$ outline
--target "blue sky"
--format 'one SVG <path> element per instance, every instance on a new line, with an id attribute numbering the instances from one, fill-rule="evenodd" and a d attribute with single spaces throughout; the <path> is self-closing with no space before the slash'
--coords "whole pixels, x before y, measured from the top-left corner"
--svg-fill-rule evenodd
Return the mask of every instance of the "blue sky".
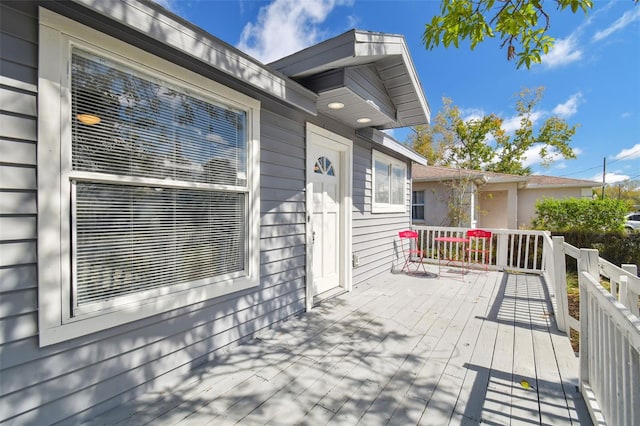
<path id="1" fill-rule="evenodd" d="M 553 2 L 544 3 L 552 10 L 550 35 L 556 39 L 556 47 L 543 60 L 542 64 L 519 70 L 506 59 L 506 51 L 499 48 L 499 40 L 491 40 L 470 51 L 467 43 L 458 48 L 426 50 L 421 42 L 424 26 L 439 10 L 440 0 L 407 1 L 399 0 L 276 0 L 269 1 L 158 0 L 163 5 L 217 37 L 266 63 L 353 28 L 404 35 L 434 116 L 441 109 L 443 96 L 451 98 L 467 117 L 495 113 L 504 118 L 507 130 L 513 126 L 515 94 L 523 88 L 546 87 L 545 95 L 536 112 L 538 123 L 552 115 L 561 115 L 571 125 L 580 124 L 571 144 L 579 156 L 576 160 L 558 160 L 549 168 L 541 168 L 536 152 L 530 152 L 526 162 L 536 173 L 602 181 L 603 158 L 607 158 L 607 183 L 613 183 L 640 178 L 640 7 L 630 0 L 596 1 L 589 14 L 555 13 Z M 406 139 L 407 131 L 396 130 L 393 135 L 402 142 Z"/>

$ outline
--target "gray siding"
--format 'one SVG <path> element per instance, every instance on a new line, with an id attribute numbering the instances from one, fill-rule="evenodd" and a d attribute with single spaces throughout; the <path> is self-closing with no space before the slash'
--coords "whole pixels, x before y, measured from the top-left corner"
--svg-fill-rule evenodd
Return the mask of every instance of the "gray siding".
<path id="1" fill-rule="evenodd" d="M 260 287 L 206 301 L 129 324 L 43 348 L 38 347 L 36 247 L 37 241 L 36 173 L 37 9 L 31 4 L 2 2 L 0 14 L 2 18 L 2 62 L 0 86 L 0 371 L 0 422 L 9 420 L 13 424 L 47 424 L 59 421 L 76 423 L 152 389 L 160 390 L 185 381 L 198 379 L 194 367 L 211 360 L 224 360 L 224 353 L 218 350 L 248 339 L 257 331 L 302 311 L 304 307 L 305 261 L 304 189 L 304 124 L 263 108 L 261 118 L 261 282 Z"/>
<path id="2" fill-rule="evenodd" d="M 397 257 L 396 251 L 399 231 L 409 228 L 411 223 L 410 212 L 410 185 L 407 185 L 406 208 L 404 213 L 372 213 L 372 149 L 374 148 L 393 156 L 392 153 L 380 147 L 372 147 L 371 143 L 358 136 L 354 144 L 353 185 L 353 239 L 352 248 L 353 254 L 359 256 L 359 266 L 353 269 L 353 284 L 355 285 L 383 272 L 391 270 Z M 410 177 L 411 165 L 407 162 L 407 177 Z"/>
<path id="3" fill-rule="evenodd" d="M 390 117 L 395 117 L 396 112 L 396 108 L 389 96 L 383 83 L 378 74 L 374 65 L 352 67 L 346 69 L 345 86 L 349 88 L 355 93 L 364 99 L 370 100 L 372 97 L 376 106 L 380 108 L 383 113 Z"/>
<path id="4" fill-rule="evenodd" d="M 210 69 L 147 38 L 136 36 L 129 30 L 118 27 L 69 3 L 42 3 L 100 30 L 121 38 L 261 100 L 261 166 L 260 283 L 259 287 L 213 299 L 68 341 L 42 348 L 38 346 L 37 237 L 37 82 L 38 24 L 36 3 L 3 1 L 0 5 L 0 288 L 0 420 L 16 424 L 78 423 L 147 391 L 169 390 L 175 384 L 198 379 L 197 366 L 209 361 L 225 362 L 225 349 L 249 339 L 259 330 L 305 310 L 305 120 L 311 120 L 354 140 L 353 197 L 353 252 L 360 256 L 360 266 L 353 269 L 354 285 L 392 267 L 397 232 L 410 225 L 410 208 L 399 214 L 371 214 L 371 142 L 355 137 L 353 130 L 319 117 L 313 118 L 263 95 L 255 95 L 250 86 Z"/>

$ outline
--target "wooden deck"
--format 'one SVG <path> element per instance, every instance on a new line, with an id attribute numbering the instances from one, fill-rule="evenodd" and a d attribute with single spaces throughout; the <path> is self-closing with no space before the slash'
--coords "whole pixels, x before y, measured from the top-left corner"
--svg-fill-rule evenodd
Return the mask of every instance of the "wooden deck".
<path id="1" fill-rule="evenodd" d="M 198 370 L 178 388 L 145 396 L 93 420 L 90 424 L 223 425 L 239 423 L 245 425 L 342 424 L 346 425 L 479 424 L 505 425 L 510 424 L 591 424 L 581 396 L 577 391 L 577 361 L 566 337 L 557 332 L 540 278 L 532 275 L 472 272 L 463 279 L 426 278 L 387 274 L 360 285 L 353 292 L 325 301 L 311 312 L 282 324 L 276 329 L 262 332 L 258 338 L 224 352 L 215 362 Z"/>

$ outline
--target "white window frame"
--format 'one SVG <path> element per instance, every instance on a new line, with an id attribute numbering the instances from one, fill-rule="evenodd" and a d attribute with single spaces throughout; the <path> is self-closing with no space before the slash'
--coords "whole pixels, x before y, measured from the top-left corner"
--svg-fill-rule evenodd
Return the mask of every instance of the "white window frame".
<path id="1" fill-rule="evenodd" d="M 259 202 L 260 102 L 227 87 L 128 44 L 40 7 L 38 138 L 38 256 L 39 328 L 40 346 L 46 346 L 179 308 L 198 309 L 205 300 L 257 286 L 259 282 L 259 229 L 260 209 Z M 146 299 L 133 301 L 90 314 L 73 316 L 71 308 L 71 250 L 72 226 L 69 219 L 71 211 L 71 186 L 69 173 L 71 165 L 71 111 L 70 66 L 72 45 L 108 58 L 112 58 L 182 88 L 187 92 L 198 93 L 217 102 L 246 112 L 248 193 L 247 200 L 247 239 L 246 268 L 244 273 L 213 278 L 200 285 L 187 288 L 166 288 Z"/>
<path id="2" fill-rule="evenodd" d="M 402 213 L 406 212 L 407 173 L 407 164 L 402 161 L 378 151 L 372 149 L 372 163 L 371 167 L 372 177 L 372 186 L 371 190 L 372 198 L 372 213 Z M 380 202 L 376 200 L 376 161 L 385 163 L 391 170 L 389 177 L 389 202 Z M 403 172 L 403 200 L 402 204 L 392 204 L 392 185 L 391 181 L 392 177 L 392 168 L 395 167 L 402 168 Z"/>
<path id="3" fill-rule="evenodd" d="M 423 190 L 412 190 L 411 197 L 411 215 L 412 221 L 424 222 L 426 214 L 425 209 L 426 202 L 425 201 L 425 191 Z M 413 211 L 414 207 L 422 207 L 423 211 L 423 217 L 421 218 L 415 218 L 413 214 Z M 414 193 L 421 193 L 422 195 L 422 203 L 414 203 Z"/>

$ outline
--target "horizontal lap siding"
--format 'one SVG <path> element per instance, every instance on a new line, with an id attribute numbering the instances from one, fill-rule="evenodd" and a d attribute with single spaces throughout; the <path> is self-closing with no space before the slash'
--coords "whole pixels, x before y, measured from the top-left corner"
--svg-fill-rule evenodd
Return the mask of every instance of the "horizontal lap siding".
<path id="1" fill-rule="evenodd" d="M 363 282 L 372 277 L 391 269 L 396 258 L 397 236 L 399 231 L 406 229 L 410 226 L 410 210 L 408 206 L 404 213 L 372 213 L 372 168 L 371 164 L 372 152 L 371 144 L 358 139 L 354 145 L 353 178 L 353 212 L 352 216 L 353 230 L 353 254 L 359 257 L 359 266 L 353 269 L 353 283 L 357 284 Z M 407 194 L 406 199 L 408 204 L 410 195 L 410 185 L 407 185 Z M 410 165 L 407 163 L 407 173 L 410 174 Z"/>
<path id="2" fill-rule="evenodd" d="M 37 10 L 27 4 L 2 2 L 1 6 L 2 32 L 0 99 L 0 314 L 0 421 L 8 420 L 16 424 L 47 424 L 62 420 L 76 423 L 152 389 L 167 389 L 175 384 L 194 379 L 193 368 L 213 359 L 224 361 L 224 353 L 216 350 L 245 341 L 259 330 L 304 310 L 305 254 L 304 193 L 304 125 L 264 110 L 261 115 L 261 243 L 260 264 L 261 282 L 259 287 L 214 299 L 69 341 L 43 348 L 38 347 L 37 324 L 37 277 L 36 142 Z"/>

